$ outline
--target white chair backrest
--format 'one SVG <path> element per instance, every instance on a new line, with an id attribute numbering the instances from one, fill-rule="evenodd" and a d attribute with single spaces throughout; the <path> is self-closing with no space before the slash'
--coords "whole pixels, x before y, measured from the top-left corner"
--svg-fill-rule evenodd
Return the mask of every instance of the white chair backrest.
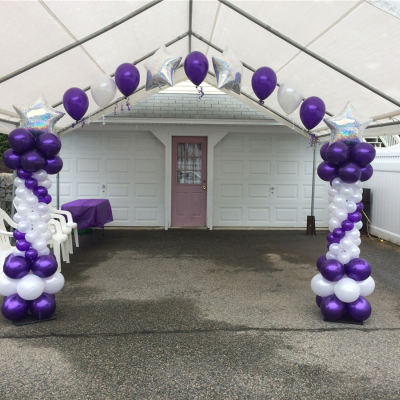
<path id="1" fill-rule="evenodd" d="M 4 210 L 0 209 L 0 230 L 5 231 L 7 231 L 4 221 L 6 221 L 11 227 L 16 228 L 17 224 L 12 220 Z M 9 237 L 2 235 L 0 235 L 0 247 L 2 250 L 6 250 L 9 248 L 10 244 Z"/>

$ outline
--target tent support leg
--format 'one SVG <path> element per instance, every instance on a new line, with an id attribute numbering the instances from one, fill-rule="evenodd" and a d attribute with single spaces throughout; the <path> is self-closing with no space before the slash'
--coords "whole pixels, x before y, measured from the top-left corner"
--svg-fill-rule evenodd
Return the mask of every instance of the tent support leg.
<path id="1" fill-rule="evenodd" d="M 313 164 L 312 181 L 312 185 L 311 206 L 311 216 L 307 218 L 307 234 L 313 235 L 314 236 L 316 235 L 315 226 L 314 206 L 315 196 L 315 184 L 316 162 L 316 144 L 314 141 L 313 154 Z"/>
<path id="2" fill-rule="evenodd" d="M 57 210 L 61 209 L 60 208 L 60 173 L 57 173 L 56 180 L 56 184 L 57 196 L 56 194 L 57 200 Z"/>

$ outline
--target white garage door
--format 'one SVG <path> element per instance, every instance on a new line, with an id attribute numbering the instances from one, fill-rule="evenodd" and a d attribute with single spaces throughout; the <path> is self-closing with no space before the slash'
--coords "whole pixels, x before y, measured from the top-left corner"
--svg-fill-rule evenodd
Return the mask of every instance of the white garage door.
<path id="1" fill-rule="evenodd" d="M 230 133 L 215 147 L 214 188 L 214 226 L 305 227 L 307 219 L 310 212 L 312 181 L 312 149 L 308 149 L 309 141 L 305 138 L 295 134 L 274 134 Z M 316 180 L 315 211 L 316 225 L 322 227 L 328 225 L 328 206 L 327 184 L 321 181 L 317 175 Z M 321 161 L 318 150 L 317 165 Z"/>
<path id="2" fill-rule="evenodd" d="M 60 174 L 60 205 L 77 199 L 94 198 L 108 198 L 112 207 L 114 222 L 109 225 L 120 226 L 164 226 L 164 145 L 149 132 L 113 132 L 103 128 L 96 132 L 92 132 L 87 129 L 82 131 L 75 131 L 66 135 L 62 139 L 62 145 L 61 156 L 64 162 L 64 167 Z M 56 202 L 55 184 L 51 190 L 54 206 Z"/>

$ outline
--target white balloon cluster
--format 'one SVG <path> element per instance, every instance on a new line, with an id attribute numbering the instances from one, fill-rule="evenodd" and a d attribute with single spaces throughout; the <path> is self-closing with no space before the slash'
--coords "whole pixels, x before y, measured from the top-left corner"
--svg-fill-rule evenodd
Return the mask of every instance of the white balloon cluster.
<path id="1" fill-rule="evenodd" d="M 37 257 L 50 254 L 50 250 L 47 246 L 47 242 L 52 238 L 52 234 L 48 227 L 51 216 L 48 209 L 48 205 L 44 202 L 40 202 L 34 191 L 27 188 L 25 184 L 25 180 L 16 176 L 14 183 L 16 187 L 14 202 L 18 212 L 14 214 L 13 219 L 17 224 L 17 230 L 21 233 L 25 234 L 25 239 L 28 243 L 27 246 L 37 251 Z M 30 271 L 27 275 L 19 279 L 13 279 L 9 277 L 3 272 L 0 275 L 0 295 L 7 296 L 17 293 L 22 298 L 26 300 L 33 300 L 39 297 L 43 292 L 51 294 L 58 292 L 64 286 L 64 278 L 61 273 L 57 272 L 52 276 L 45 278 L 41 278 Z M 50 188 L 52 183 L 46 171 L 42 169 L 36 172 L 32 173 L 32 178 L 36 179 L 39 187 Z M 16 248 L 13 252 L 13 256 L 21 256 L 29 259 L 26 254 L 26 250 Z"/>

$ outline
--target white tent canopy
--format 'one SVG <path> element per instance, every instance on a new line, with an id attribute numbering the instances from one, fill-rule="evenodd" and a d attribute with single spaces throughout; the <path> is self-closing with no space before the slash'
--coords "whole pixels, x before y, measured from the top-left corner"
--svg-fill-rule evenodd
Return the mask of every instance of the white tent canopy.
<path id="1" fill-rule="evenodd" d="M 231 8 L 226 0 L 102 1 L 4 1 L 0 3 L 1 61 L 0 66 L 0 131 L 5 132 L 13 128 L 19 119 L 11 105 L 27 104 L 42 92 L 50 105 L 59 104 L 65 91 L 71 87 L 87 88 L 96 76 L 103 73 L 112 74 L 121 63 L 142 60 L 137 63 L 141 76 L 138 92 L 131 97 L 131 102 L 139 101 L 157 91 L 146 92 L 142 87 L 145 82 L 144 58 L 164 44 L 173 43 L 168 47 L 171 53 L 185 57 L 190 51 L 201 51 L 209 58 L 211 74 L 207 77 L 208 84 L 215 85 L 211 57 L 220 53 L 216 49 L 231 48 L 242 62 L 255 69 L 265 65 L 274 69 L 280 83 L 292 77 L 303 87 L 304 97 L 319 96 L 324 100 L 328 113 L 338 114 L 349 100 L 361 116 L 373 118 L 380 125 L 389 123 L 393 125 L 368 130 L 367 136 L 399 133 L 400 125 L 395 125 L 395 117 L 400 114 L 400 25 L 398 1 L 230 1 L 243 12 Z M 276 90 L 265 102 L 265 107 L 257 106 L 251 86 L 252 71 L 245 67 L 242 88 L 243 94 L 236 97 L 291 128 L 293 119 L 298 126 L 297 131 L 304 134 L 298 111 L 286 119 L 277 101 Z M 136 11 L 141 11 L 131 18 L 88 41 L 8 79 L 1 81 L 4 77 L 77 41 Z M 346 72 L 346 76 L 277 36 L 255 22 L 255 18 Z M 66 115 L 58 124 L 58 129 L 68 126 L 74 121 Z M 176 75 L 176 83 L 187 80 L 182 67 Z M 90 104 L 88 114 L 94 113 L 98 108 L 89 93 Z M 322 123 L 314 130 L 320 134 L 326 134 L 326 124 Z M 383 97 L 362 85 L 357 79 L 383 93 Z M 56 109 L 64 111 L 63 105 L 57 105 Z M 115 100 L 122 95 L 118 92 Z"/>

